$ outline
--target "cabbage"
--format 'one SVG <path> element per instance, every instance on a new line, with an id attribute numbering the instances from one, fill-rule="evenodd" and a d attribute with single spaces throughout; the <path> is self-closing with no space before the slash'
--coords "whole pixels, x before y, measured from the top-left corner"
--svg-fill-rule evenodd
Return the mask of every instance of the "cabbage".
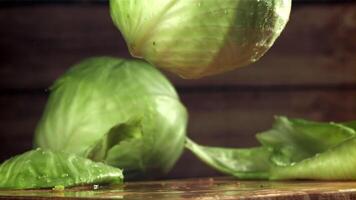
<path id="1" fill-rule="evenodd" d="M 64 189 L 64 187 L 91 184 L 121 184 L 123 180 L 122 170 L 109 166 L 102 163 L 97 163 L 81 157 L 61 152 L 53 152 L 48 150 L 36 149 L 11 158 L 0 165 L 0 189 L 21 189 L 44 188 L 60 188 Z"/>
<path id="2" fill-rule="evenodd" d="M 225 72 L 257 61 L 273 44 L 284 28 L 289 18 L 292 0 L 176 0 L 110 0 L 111 13 L 112 19 L 123 35 L 130 51 L 133 56 L 145 59 L 156 66 L 169 70 L 185 78 L 196 78 Z"/>
<path id="3" fill-rule="evenodd" d="M 298 179 L 337 180 L 356 180 L 356 133 L 354 129 L 356 126 L 356 122 L 342 123 L 326 123 L 314 122 L 298 119 L 289 119 L 285 117 L 277 117 L 274 125 L 272 129 L 256 135 L 262 145 L 258 147 L 240 149 L 236 148 L 226 148 L 202 146 L 188 139 L 186 145 L 197 157 L 212 167 L 224 173 L 243 179 L 264 179 L 275 180 Z"/>
<path id="4" fill-rule="evenodd" d="M 35 140 L 36 146 L 55 151 L 63 151 L 85 157 L 124 169 L 125 179 L 140 178 L 150 178 L 160 176 L 168 172 L 172 167 L 181 154 L 184 148 L 185 134 L 187 122 L 187 113 L 172 85 L 160 72 L 150 65 L 141 61 L 119 59 L 108 57 L 99 57 L 85 60 L 72 68 L 59 79 L 55 83 L 52 87 L 50 96 L 43 115 L 36 129 Z"/>

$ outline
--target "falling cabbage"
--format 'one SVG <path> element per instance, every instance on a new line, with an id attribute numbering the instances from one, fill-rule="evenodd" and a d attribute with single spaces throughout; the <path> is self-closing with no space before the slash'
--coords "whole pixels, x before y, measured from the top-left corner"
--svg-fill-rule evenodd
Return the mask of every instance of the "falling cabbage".
<path id="1" fill-rule="evenodd" d="M 122 170 L 101 163 L 97 163 L 87 159 L 71 154 L 60 152 L 53 152 L 48 150 L 36 149 L 11 158 L 0 165 L 0 189 L 22 189 L 45 188 L 64 189 L 64 187 L 92 184 L 119 184 L 123 182 Z"/>
<path id="2" fill-rule="evenodd" d="M 345 123 L 341 124 L 335 123 L 325 123 L 311 122 L 299 119 L 289 119 L 285 117 L 277 117 L 274 125 L 271 130 L 258 134 L 257 138 L 263 146 L 243 149 L 229 148 L 209 147 L 199 145 L 189 139 L 187 140 L 186 147 L 192 151 L 197 157 L 212 167 L 224 173 L 243 179 L 267 179 L 274 180 L 297 179 L 336 180 L 356 180 L 356 131 L 352 128 L 356 127 L 356 122 Z"/>
<path id="3" fill-rule="evenodd" d="M 291 7 L 291 0 L 174 0 L 110 0 L 111 13 L 112 19 L 123 35 L 130 51 L 133 56 L 145 59 L 156 66 L 169 70 L 185 78 L 197 78 L 229 71 L 239 67 L 247 65 L 256 61 L 271 47 L 284 28 L 289 18 Z"/>
<path id="4" fill-rule="evenodd" d="M 171 83 L 157 70 L 147 63 L 140 61 L 119 59 L 108 57 L 99 57 L 85 60 L 75 66 L 55 82 L 51 89 L 50 96 L 43 115 L 37 127 L 35 137 L 35 144 L 45 150 L 62 151 L 85 157 L 124 169 L 125 179 L 140 178 L 153 178 L 167 173 L 173 166 L 181 154 L 184 147 L 185 135 L 187 120 L 187 113 Z"/>

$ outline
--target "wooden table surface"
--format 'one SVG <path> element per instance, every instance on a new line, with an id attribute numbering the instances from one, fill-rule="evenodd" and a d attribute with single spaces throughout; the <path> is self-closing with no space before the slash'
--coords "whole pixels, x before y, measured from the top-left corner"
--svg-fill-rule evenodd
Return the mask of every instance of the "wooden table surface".
<path id="1" fill-rule="evenodd" d="M 165 181 L 139 182 L 124 183 L 123 185 L 111 187 L 104 187 L 97 189 L 86 187 L 81 187 L 66 189 L 63 191 L 41 190 L 0 191 L 0 199 L 57 199 L 61 200 L 70 199 L 200 199 L 204 200 L 217 199 L 225 200 L 230 199 L 276 199 L 280 200 L 285 199 L 304 200 L 319 199 L 317 200 L 332 199 L 342 200 L 351 199 L 356 199 L 356 182 L 326 182 L 304 181 L 273 182 L 263 181 L 240 181 L 230 178 L 201 178 L 199 179 L 169 180 Z"/>

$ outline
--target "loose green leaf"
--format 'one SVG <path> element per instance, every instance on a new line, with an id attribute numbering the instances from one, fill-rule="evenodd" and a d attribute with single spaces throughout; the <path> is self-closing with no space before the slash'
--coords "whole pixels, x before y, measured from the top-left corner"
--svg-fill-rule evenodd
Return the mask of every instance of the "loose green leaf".
<path id="1" fill-rule="evenodd" d="M 178 0 L 110 0 L 111 14 L 113 21 L 124 37 L 131 54 L 136 57 L 145 59 L 156 66 L 169 70 L 185 78 L 197 78 L 224 72 L 255 62 L 271 47 L 284 28 L 289 18 L 292 0 Z"/>
<path id="2" fill-rule="evenodd" d="M 192 151 L 196 156 L 214 168 L 220 171 L 242 179 L 270 179 L 274 180 L 293 179 L 310 179 L 333 180 L 356 180 L 356 171 L 354 170 L 356 166 L 356 134 L 354 130 L 345 124 L 312 122 L 299 119 L 289 119 L 285 117 L 276 117 L 276 121 L 272 129 L 257 135 L 257 139 L 261 142 L 262 146 L 246 149 L 240 149 L 209 147 L 198 145 L 188 139 L 185 146 Z"/>
<path id="3" fill-rule="evenodd" d="M 268 160 L 272 153 L 270 149 L 262 147 L 259 147 L 247 149 L 226 148 L 212 147 L 202 146 L 197 144 L 188 138 L 186 142 L 186 147 L 194 153 L 198 157 L 203 161 L 214 168 L 224 173 L 228 174 L 244 179 L 261 179 L 268 178 L 268 172 L 270 168 L 271 162 Z"/>
<path id="4" fill-rule="evenodd" d="M 329 180 L 356 180 L 356 137 L 354 137 L 341 143 L 334 147 L 329 149 L 322 153 L 314 155 L 299 162 L 295 163 L 291 163 L 290 165 L 283 167 L 276 167 L 271 170 L 270 175 L 270 180 L 295 179 L 306 179 Z"/>
<path id="5" fill-rule="evenodd" d="M 345 122 L 341 123 L 341 124 L 350 128 L 354 130 L 355 132 L 356 130 L 356 121 L 347 121 L 349 122 Z"/>
<path id="6" fill-rule="evenodd" d="M 106 163 L 124 169 L 125 177 L 148 178 L 160 176 L 168 172 L 172 167 L 181 154 L 184 148 L 185 135 L 187 120 L 187 112 L 170 82 L 156 69 L 149 64 L 141 61 L 120 59 L 108 57 L 99 57 L 85 60 L 72 68 L 54 83 L 51 89 L 51 93 L 43 115 L 36 129 L 35 144 L 41 148 L 72 153 Z"/>
<path id="7" fill-rule="evenodd" d="M 294 162 L 298 162 L 304 159 L 325 151 L 356 135 L 355 131 L 345 126 L 331 122 L 331 123 L 312 122 L 300 119 L 289 119 L 285 117 L 276 117 L 275 122 L 272 129 L 261 133 L 257 134 L 257 138 L 262 145 L 274 149 L 275 153 L 271 158 L 280 165 L 287 164 Z"/>
<path id="8" fill-rule="evenodd" d="M 53 152 L 48 150 L 36 149 L 14 157 L 4 162 L 0 167 L 0 189 L 20 189 L 43 188 L 53 188 L 58 189 L 71 186 L 93 184 L 121 184 L 123 180 L 122 170 L 109 166 L 102 163 L 97 163 L 87 159 L 70 154 L 59 152 Z"/>

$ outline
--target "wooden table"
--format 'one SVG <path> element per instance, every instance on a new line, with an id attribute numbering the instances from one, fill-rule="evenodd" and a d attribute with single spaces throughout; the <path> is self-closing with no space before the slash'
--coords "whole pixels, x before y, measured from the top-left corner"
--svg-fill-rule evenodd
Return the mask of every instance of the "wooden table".
<path id="1" fill-rule="evenodd" d="M 61 200 L 70 199 L 156 199 L 199 199 L 203 200 L 218 199 L 224 200 L 231 199 L 257 199 L 262 200 L 267 199 L 271 200 L 276 199 L 280 200 L 284 199 L 303 200 L 309 200 L 316 199 L 320 200 L 333 199 L 341 200 L 356 199 L 356 182 L 326 182 L 304 181 L 275 182 L 261 181 L 240 181 L 230 178 L 202 178 L 200 179 L 170 180 L 166 181 L 138 182 L 126 183 L 120 186 L 108 187 L 103 187 L 98 189 L 94 189 L 89 187 L 80 187 L 69 189 L 63 191 L 41 190 L 5 191 L 0 191 L 0 199 L 48 199 L 48 198 Z"/>

